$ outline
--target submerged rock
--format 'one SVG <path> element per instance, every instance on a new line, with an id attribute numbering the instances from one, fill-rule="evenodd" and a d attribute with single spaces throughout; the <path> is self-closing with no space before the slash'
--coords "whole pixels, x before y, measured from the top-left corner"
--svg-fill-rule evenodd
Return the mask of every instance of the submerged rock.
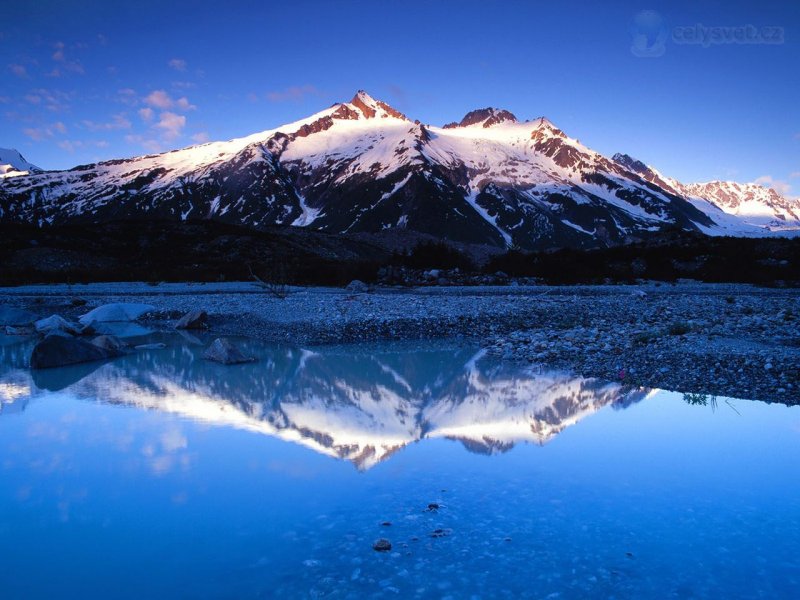
<path id="1" fill-rule="evenodd" d="M 255 361 L 255 358 L 246 356 L 237 348 L 227 340 L 217 337 L 203 354 L 204 359 L 227 365 L 237 364 L 251 362 Z"/>
<path id="2" fill-rule="evenodd" d="M 45 335 L 56 332 L 60 332 L 71 335 L 79 335 L 83 329 L 76 324 L 70 322 L 58 315 L 52 315 L 49 317 L 38 320 L 33 324 L 37 332 Z"/>
<path id="3" fill-rule="evenodd" d="M 122 351 L 103 348 L 83 340 L 57 334 L 49 335 L 35 345 L 30 358 L 30 365 L 32 369 L 43 369 L 108 359 L 117 357 L 121 355 Z"/>
<path id="4" fill-rule="evenodd" d="M 384 538 L 380 538 L 374 542 L 372 547 L 376 551 L 380 552 L 384 552 L 391 551 L 392 545 L 390 541 Z"/>
<path id="5" fill-rule="evenodd" d="M 31 312 L 13 307 L 0 306 L 0 326 L 13 326 L 17 327 L 30 325 L 40 318 L 35 314 Z"/>
<path id="6" fill-rule="evenodd" d="M 31 326 L 11 326 L 9 325 L 4 327 L 5 335 L 14 336 L 27 336 L 34 335 L 36 332 L 35 328 Z"/>
<path id="7" fill-rule="evenodd" d="M 140 344 L 133 347 L 137 350 L 153 350 L 166 348 L 166 343 L 147 343 L 145 344 Z"/>
<path id="8" fill-rule="evenodd" d="M 100 306 L 90 311 L 79 318 L 79 322 L 84 325 L 88 325 L 94 322 L 119 322 L 132 321 L 151 311 L 155 310 L 154 306 L 148 304 L 134 303 L 113 303 Z"/>
<path id="9" fill-rule="evenodd" d="M 208 328 L 207 318 L 209 318 L 205 310 L 195 310 L 187 313 L 176 323 L 175 327 L 178 329 L 204 329 Z"/>
<path id="10" fill-rule="evenodd" d="M 126 344 L 114 336 L 108 335 L 100 335 L 91 340 L 92 344 L 101 348 L 112 351 L 123 351 L 127 346 Z"/>

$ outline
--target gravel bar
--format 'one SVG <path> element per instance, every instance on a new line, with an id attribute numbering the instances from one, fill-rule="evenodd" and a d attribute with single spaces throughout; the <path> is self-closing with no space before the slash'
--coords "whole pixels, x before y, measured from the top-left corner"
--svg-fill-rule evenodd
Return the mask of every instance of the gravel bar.
<path id="1" fill-rule="evenodd" d="M 534 286 L 379 288 L 363 294 L 332 288 L 288 288 L 283 299 L 249 282 L 171 284 L 119 283 L 26 286 L 0 289 L 0 302 L 26 307 L 45 316 L 54 313 L 73 317 L 96 305 L 112 302 L 148 302 L 157 308 L 147 322 L 157 327 L 168 327 L 189 309 L 204 309 L 209 313 L 212 330 L 223 335 L 243 335 L 263 340 L 308 345 L 386 340 L 463 338 L 482 343 L 490 354 L 507 361 L 538 363 L 591 377 L 683 392 L 796 404 L 800 403 L 800 290 L 741 285 L 692 283 L 590 286 Z M 84 307 L 73 306 L 76 297 L 87 303 Z"/>

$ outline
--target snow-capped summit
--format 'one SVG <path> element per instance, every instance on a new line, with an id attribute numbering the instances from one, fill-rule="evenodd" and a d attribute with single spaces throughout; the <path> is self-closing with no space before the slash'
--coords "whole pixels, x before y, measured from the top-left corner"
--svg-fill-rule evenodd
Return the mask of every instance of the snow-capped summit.
<path id="1" fill-rule="evenodd" d="M 15 149 L 0 148 L 0 177 L 8 177 L 22 175 L 35 172 L 41 172 L 40 168 L 30 163 Z"/>
<path id="2" fill-rule="evenodd" d="M 363 90 L 359 90 L 350 102 L 354 106 L 368 119 L 373 118 L 393 118 L 408 121 L 407 117 L 395 109 L 384 102 L 375 99 Z"/>
<path id="3" fill-rule="evenodd" d="M 718 182 L 685 186 L 625 154 L 610 159 L 592 150 L 543 117 L 523 122 L 507 110 L 488 108 L 469 112 L 461 121 L 441 128 L 414 121 L 361 89 L 349 101 L 338 103 L 306 118 L 240 139 L 209 143 L 155 155 L 108 161 L 60 172 L 44 172 L 0 179 L 0 221 L 48 224 L 151 218 L 185 220 L 210 219 L 255 227 L 300 226 L 337 234 L 405 230 L 460 242 L 505 248 L 515 246 L 531 250 L 566 246 L 582 248 L 612 245 L 644 238 L 675 228 L 714 235 L 770 235 L 769 229 L 793 228 L 800 210 L 791 201 L 751 187 Z M 760 206 L 769 206 L 765 220 L 748 216 Z"/>
<path id="4" fill-rule="evenodd" d="M 486 128 L 499 123 L 506 122 L 517 122 L 516 116 L 509 111 L 502 109 L 493 108 L 489 107 L 468 112 L 459 123 L 448 123 L 442 127 L 448 129 L 458 127 L 480 126 Z"/>

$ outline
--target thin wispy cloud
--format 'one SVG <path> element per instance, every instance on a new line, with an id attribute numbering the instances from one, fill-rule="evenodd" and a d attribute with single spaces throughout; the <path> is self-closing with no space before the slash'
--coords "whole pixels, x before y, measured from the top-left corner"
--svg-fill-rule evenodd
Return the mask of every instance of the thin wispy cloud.
<path id="1" fill-rule="evenodd" d="M 27 69 L 24 65 L 18 64 L 11 64 L 7 66 L 11 73 L 17 77 L 25 79 L 30 77 L 28 73 Z"/>
<path id="2" fill-rule="evenodd" d="M 168 66 L 172 69 L 177 71 L 182 72 L 186 71 L 187 67 L 187 63 L 184 59 L 174 58 L 168 61 Z"/>
<path id="3" fill-rule="evenodd" d="M 166 109 L 171 107 L 173 103 L 172 99 L 166 91 L 162 90 L 155 90 L 146 96 L 143 100 L 145 103 L 153 107 L 161 109 Z"/>
<path id="4" fill-rule="evenodd" d="M 181 97 L 175 101 L 175 106 L 179 109 L 185 111 L 191 110 L 195 110 L 196 106 L 191 104 L 186 97 Z"/>
<path id="5" fill-rule="evenodd" d="M 153 109 L 149 107 L 146 107 L 139 110 L 138 113 L 141 119 L 146 122 L 151 122 L 156 114 Z"/>
<path id="6" fill-rule="evenodd" d="M 292 86 L 280 91 L 273 91 L 267 92 L 266 96 L 267 100 L 274 102 L 299 101 L 310 95 L 319 95 L 319 92 L 315 86 L 307 84 L 302 86 Z"/>
<path id="7" fill-rule="evenodd" d="M 110 121 L 104 122 L 99 122 L 88 120 L 83 120 L 82 125 L 91 131 L 105 131 L 130 129 L 132 125 L 131 121 L 126 118 L 123 114 L 115 114 Z"/>
<path id="8" fill-rule="evenodd" d="M 783 196 L 789 195 L 791 188 L 791 184 L 782 180 L 776 179 L 769 175 L 765 175 L 755 179 L 754 183 L 768 187 L 773 189 Z"/>
<path id="9" fill-rule="evenodd" d="M 167 141 L 173 141 L 181 135 L 182 131 L 186 124 L 186 117 L 173 112 L 166 111 L 161 113 L 159 116 L 159 120 L 155 126 L 162 130 L 164 139 Z"/>
<path id="10" fill-rule="evenodd" d="M 66 126 L 62 121 L 58 121 L 49 125 L 45 126 L 24 128 L 22 133 L 32 140 L 37 142 L 52 138 L 58 134 L 65 134 L 67 130 Z"/>
<path id="11" fill-rule="evenodd" d="M 52 112 L 63 112 L 68 110 L 73 95 L 59 90 L 44 88 L 36 88 L 23 96 L 23 99 L 26 103 L 37 106 L 42 106 Z"/>
<path id="12" fill-rule="evenodd" d="M 164 110 L 174 108 L 178 110 L 185 111 L 197 109 L 195 105 L 191 104 L 187 97 L 181 97 L 177 99 L 173 99 L 165 90 L 155 90 L 146 96 L 143 100 L 144 103 L 155 108 Z"/>
<path id="13" fill-rule="evenodd" d="M 54 51 L 50 57 L 58 64 L 46 75 L 50 77 L 60 77 L 66 72 L 84 75 L 85 71 L 83 65 L 77 60 L 68 59 L 66 55 L 66 45 L 61 41 L 54 43 Z"/>
<path id="14" fill-rule="evenodd" d="M 151 153 L 157 153 L 162 150 L 162 146 L 158 139 L 148 138 L 139 134 L 130 134 L 125 136 L 124 140 L 129 144 L 140 146 Z"/>

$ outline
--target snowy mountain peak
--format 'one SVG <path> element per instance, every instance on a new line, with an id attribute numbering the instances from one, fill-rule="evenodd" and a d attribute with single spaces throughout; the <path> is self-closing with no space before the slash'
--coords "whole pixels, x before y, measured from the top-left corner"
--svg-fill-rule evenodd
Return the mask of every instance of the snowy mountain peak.
<path id="1" fill-rule="evenodd" d="M 379 118 L 393 118 L 403 120 L 409 120 L 406 116 L 386 103 L 376 99 L 363 90 L 359 90 L 350 102 L 350 104 L 357 108 L 366 119 Z"/>
<path id="2" fill-rule="evenodd" d="M 643 162 L 627 154 L 621 153 L 615 153 L 612 158 L 614 161 L 632 171 L 639 174 L 645 174 L 651 172 L 650 168 Z"/>
<path id="3" fill-rule="evenodd" d="M 40 172 L 42 169 L 30 163 L 22 156 L 20 152 L 15 149 L 0 148 L 0 177 L 7 177 L 26 174 L 30 172 Z"/>
<path id="4" fill-rule="evenodd" d="M 499 123 L 506 122 L 516 123 L 517 119 L 515 115 L 509 111 L 502 109 L 487 107 L 488 108 L 477 109 L 469 112 L 464 116 L 460 122 L 456 123 L 455 122 L 444 125 L 443 128 L 448 129 L 458 127 L 480 126 L 484 128 L 488 128 Z"/>

